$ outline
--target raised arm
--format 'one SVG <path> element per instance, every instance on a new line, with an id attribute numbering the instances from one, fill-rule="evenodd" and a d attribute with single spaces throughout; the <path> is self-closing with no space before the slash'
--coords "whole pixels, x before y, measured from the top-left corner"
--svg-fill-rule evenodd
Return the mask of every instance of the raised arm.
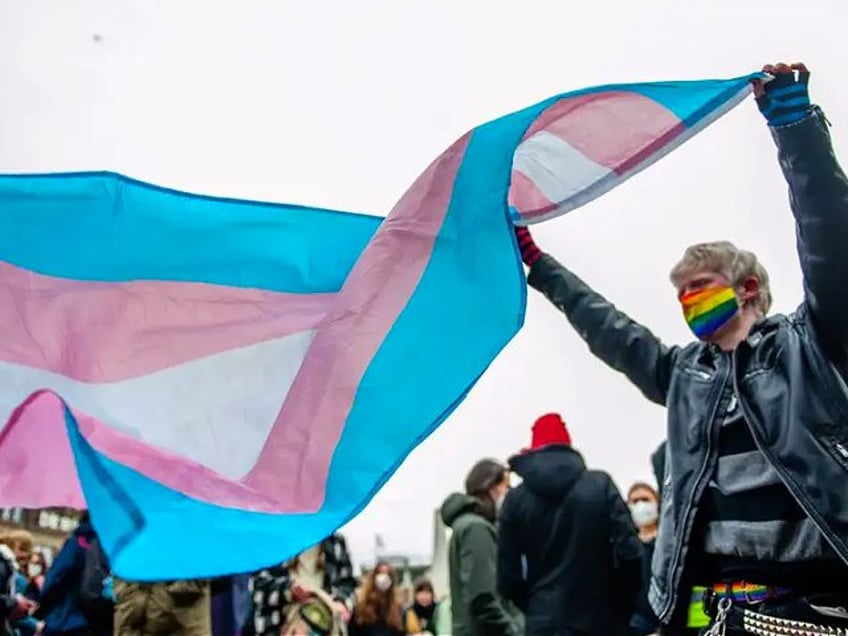
<path id="1" fill-rule="evenodd" d="M 573 273 L 550 256 L 542 253 L 535 244 L 526 228 L 517 228 L 516 232 L 523 260 L 530 266 L 528 284 L 542 293 L 563 312 L 593 353 L 611 367 L 625 374 L 649 400 L 665 406 L 672 371 L 678 349 L 665 347 L 655 335 L 620 311 Z"/>
<path id="2" fill-rule="evenodd" d="M 773 81 L 758 87 L 758 104 L 771 125 L 771 130 L 779 151 L 779 162 L 789 187 L 790 201 L 796 224 L 797 244 L 804 280 L 805 300 L 816 325 L 825 339 L 848 352 L 848 286 L 845 282 L 848 271 L 848 179 L 839 164 L 833 148 L 826 118 L 818 107 L 811 106 L 807 92 L 809 73 L 802 63 L 790 66 L 782 64 L 765 69 L 776 77 Z"/>

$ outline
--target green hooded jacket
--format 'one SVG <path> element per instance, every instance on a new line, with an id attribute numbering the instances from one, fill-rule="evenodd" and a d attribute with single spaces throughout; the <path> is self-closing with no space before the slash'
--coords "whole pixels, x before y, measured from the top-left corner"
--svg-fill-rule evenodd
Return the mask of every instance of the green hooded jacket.
<path id="1" fill-rule="evenodd" d="M 451 636 L 520 636 L 522 631 L 520 615 L 498 596 L 496 591 L 497 535 L 495 526 L 478 512 L 479 502 L 473 497 L 457 493 L 449 496 L 440 510 L 444 523 L 453 530 L 449 546 L 450 593 L 453 629 Z"/>

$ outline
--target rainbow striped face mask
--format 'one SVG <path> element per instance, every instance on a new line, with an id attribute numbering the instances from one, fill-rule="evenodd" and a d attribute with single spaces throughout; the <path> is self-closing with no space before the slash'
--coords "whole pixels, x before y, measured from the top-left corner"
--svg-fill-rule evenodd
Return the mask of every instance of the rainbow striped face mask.
<path id="1" fill-rule="evenodd" d="M 686 293 L 680 297 L 685 319 L 690 328 L 699 339 L 706 340 L 732 319 L 739 310 L 739 304 L 733 287 L 726 286 L 708 288 Z"/>

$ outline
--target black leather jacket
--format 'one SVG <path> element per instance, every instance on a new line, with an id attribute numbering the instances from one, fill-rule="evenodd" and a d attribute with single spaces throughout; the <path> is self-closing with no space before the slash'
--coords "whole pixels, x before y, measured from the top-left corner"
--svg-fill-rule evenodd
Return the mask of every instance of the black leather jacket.
<path id="1" fill-rule="evenodd" d="M 682 576 L 699 502 L 715 466 L 718 429 L 717 410 L 723 387 L 732 383 L 756 443 L 791 492 L 841 558 L 848 563 L 848 389 L 845 382 L 845 355 L 848 348 L 848 182 L 834 155 L 824 114 L 817 108 L 801 122 L 772 130 L 779 150 L 779 160 L 790 189 L 790 200 L 796 223 L 798 248 L 804 279 L 805 300 L 795 313 L 762 319 L 732 354 L 700 342 L 681 347 L 665 347 L 650 331 L 630 319 L 548 255 L 533 266 L 528 281 L 562 310 L 596 355 L 631 380 L 650 400 L 667 406 L 670 482 L 666 480 L 661 525 L 654 558 L 650 601 L 660 620 L 668 621 L 678 604 Z"/>

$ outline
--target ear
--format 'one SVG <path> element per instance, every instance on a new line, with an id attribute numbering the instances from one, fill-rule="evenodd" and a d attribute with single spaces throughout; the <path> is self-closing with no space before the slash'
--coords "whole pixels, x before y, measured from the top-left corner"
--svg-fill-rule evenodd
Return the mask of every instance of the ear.
<path id="1" fill-rule="evenodd" d="M 756 298 L 760 291 L 760 281 L 754 276 L 750 276 L 744 280 L 741 285 L 741 297 L 744 305 L 748 304 L 751 301 Z"/>

